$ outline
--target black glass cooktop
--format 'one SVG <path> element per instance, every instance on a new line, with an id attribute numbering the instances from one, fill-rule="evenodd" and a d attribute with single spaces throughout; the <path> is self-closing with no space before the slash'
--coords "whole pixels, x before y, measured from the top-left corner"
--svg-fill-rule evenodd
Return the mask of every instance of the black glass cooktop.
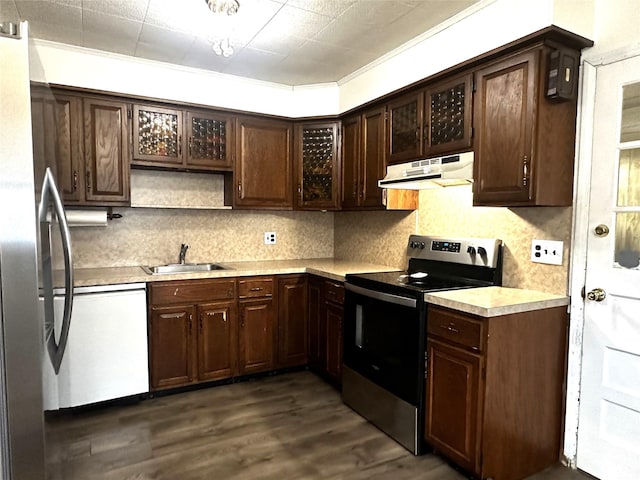
<path id="1" fill-rule="evenodd" d="M 423 272 L 415 272 L 410 274 L 406 271 L 398 271 L 396 272 L 389 272 L 358 274 L 351 274 L 346 276 L 346 281 L 350 284 L 389 293 L 393 293 L 406 296 L 414 296 L 432 291 L 445 290 L 463 288 L 473 286 L 462 280 L 434 276 Z"/>

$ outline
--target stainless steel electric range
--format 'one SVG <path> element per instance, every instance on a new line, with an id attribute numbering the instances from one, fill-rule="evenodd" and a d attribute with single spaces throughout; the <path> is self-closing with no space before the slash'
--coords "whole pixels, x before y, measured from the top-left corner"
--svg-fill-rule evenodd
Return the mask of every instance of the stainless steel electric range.
<path id="1" fill-rule="evenodd" d="M 421 454 L 424 421 L 425 349 L 426 323 L 428 319 L 428 307 L 425 301 L 425 294 L 435 291 L 497 285 L 501 285 L 503 248 L 501 240 L 480 238 L 456 238 L 410 235 L 407 246 L 408 268 L 406 272 L 393 272 L 347 275 L 345 284 L 344 363 L 342 385 L 342 398 L 345 403 L 416 455 Z"/>

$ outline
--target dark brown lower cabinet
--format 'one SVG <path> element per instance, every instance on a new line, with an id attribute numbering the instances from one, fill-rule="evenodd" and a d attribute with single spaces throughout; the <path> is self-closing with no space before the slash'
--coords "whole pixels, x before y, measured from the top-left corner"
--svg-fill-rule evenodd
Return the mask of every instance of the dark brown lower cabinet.
<path id="1" fill-rule="evenodd" d="M 528 477 L 559 461 L 561 449 L 563 402 L 568 317 L 565 306 L 490 317 L 481 317 L 430 305 L 427 326 L 427 360 L 425 440 L 443 455 L 482 479 L 515 480 Z"/>
<path id="2" fill-rule="evenodd" d="M 274 310 L 272 297 L 250 300 L 243 300 L 239 302 L 240 317 L 239 340 L 239 375 L 266 371 L 274 369 Z"/>
<path id="3" fill-rule="evenodd" d="M 341 385 L 342 371 L 342 362 L 343 340 L 342 335 L 344 310 L 344 288 L 343 283 L 312 276 L 309 280 L 309 366 L 313 370 L 337 385 Z"/>
<path id="4" fill-rule="evenodd" d="M 195 311 L 194 306 L 171 306 L 169 307 L 151 307 L 150 312 L 149 335 L 150 372 L 152 389 L 164 388 L 187 384 L 193 382 L 193 331 L 192 324 Z"/>
<path id="5" fill-rule="evenodd" d="M 326 356 L 325 367 L 327 375 L 337 384 L 341 384 L 342 374 L 343 329 L 343 322 L 344 310 L 343 305 L 328 301 L 325 305 L 326 333 Z"/>
<path id="6" fill-rule="evenodd" d="M 215 302 L 197 306 L 198 322 L 198 380 L 203 381 L 229 378 L 234 374 L 237 355 L 237 334 L 236 309 L 235 302 Z"/>
<path id="7" fill-rule="evenodd" d="M 323 347 L 326 343 L 326 320 L 322 314 L 321 306 L 324 303 L 322 295 L 322 291 L 323 279 L 310 275 L 308 283 L 308 323 L 309 339 L 308 362 L 311 369 L 317 372 L 322 371 L 324 362 Z"/>
<path id="8" fill-rule="evenodd" d="M 342 354 L 342 285 L 322 279 L 308 284 L 307 274 L 155 282 L 149 283 L 149 363 L 151 390 L 179 387 L 195 383 L 228 379 L 240 375 L 246 375 L 311 364 L 315 367 L 320 365 L 325 377 L 339 384 L 341 376 Z M 317 333 L 322 340 L 322 345 L 318 342 Z M 323 331 L 318 331 L 319 321 Z"/>
<path id="9" fill-rule="evenodd" d="M 425 434 L 434 448 L 447 453 L 457 464 L 470 470 L 476 470 L 478 448 L 476 440 L 481 357 L 434 340 L 427 342 L 427 356 L 429 372 L 427 386 L 428 410 Z"/>
<path id="10" fill-rule="evenodd" d="M 278 315 L 277 338 L 277 367 L 292 367 L 306 365 L 308 361 L 308 308 L 307 275 L 287 275 L 278 277 Z"/>
<path id="11" fill-rule="evenodd" d="M 237 324 L 235 279 L 217 279 L 215 280 L 196 280 L 157 282 L 149 284 L 149 364 L 151 389 L 156 390 L 186 385 L 199 382 L 229 378 L 237 373 Z"/>

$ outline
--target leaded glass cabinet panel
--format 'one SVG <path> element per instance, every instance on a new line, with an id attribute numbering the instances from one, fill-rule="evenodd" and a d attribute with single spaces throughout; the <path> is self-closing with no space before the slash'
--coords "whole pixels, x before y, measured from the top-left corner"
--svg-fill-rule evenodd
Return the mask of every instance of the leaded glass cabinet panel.
<path id="1" fill-rule="evenodd" d="M 407 95 L 389 103 L 387 106 L 388 126 L 388 140 L 387 163 L 399 163 L 421 158 L 423 149 L 422 136 L 423 114 L 423 96 L 422 92 Z"/>
<path id="2" fill-rule="evenodd" d="M 134 149 L 133 156 L 134 160 L 140 160 L 175 165 L 180 165 L 182 161 L 182 145 L 183 111 L 152 106 L 135 105 L 133 116 L 134 131 L 133 136 Z"/>
<path id="3" fill-rule="evenodd" d="M 472 119 L 471 115 L 472 87 L 472 76 L 469 74 L 464 76 L 433 85 L 426 90 L 425 99 L 424 151 L 425 156 L 432 156 L 447 153 L 458 153 L 469 149 L 471 145 Z"/>
<path id="4" fill-rule="evenodd" d="M 187 166 L 222 169 L 231 169 L 231 155 L 230 151 L 232 134 L 232 123 L 227 117 L 213 115 L 203 112 L 187 112 L 188 154 L 186 161 Z"/>
<path id="5" fill-rule="evenodd" d="M 306 124 L 297 124 L 296 129 L 296 156 L 295 160 L 296 170 L 296 206 L 301 209 L 326 210 L 338 209 L 340 205 L 339 178 L 340 168 L 338 150 L 338 140 L 339 122 L 330 122 L 328 123 Z"/>

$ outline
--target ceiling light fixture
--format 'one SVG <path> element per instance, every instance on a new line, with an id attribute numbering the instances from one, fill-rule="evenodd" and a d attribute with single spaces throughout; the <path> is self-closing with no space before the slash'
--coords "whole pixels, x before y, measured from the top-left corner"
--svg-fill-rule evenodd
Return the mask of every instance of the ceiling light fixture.
<path id="1" fill-rule="evenodd" d="M 239 0 L 205 0 L 209 9 L 214 16 L 216 34 L 210 38 L 213 50 L 217 55 L 221 55 L 225 57 L 231 56 L 234 52 L 232 44 L 229 37 L 231 30 L 231 21 L 230 17 L 237 13 L 240 7 Z"/>

